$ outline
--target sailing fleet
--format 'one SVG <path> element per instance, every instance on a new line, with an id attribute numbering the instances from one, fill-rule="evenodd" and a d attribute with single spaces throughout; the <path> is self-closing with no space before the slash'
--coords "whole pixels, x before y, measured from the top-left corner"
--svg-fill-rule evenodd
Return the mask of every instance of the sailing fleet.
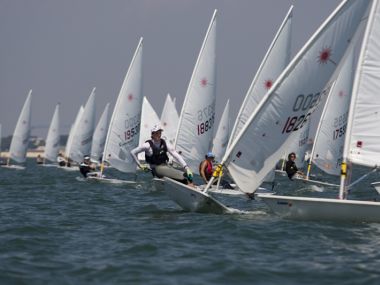
<path id="1" fill-rule="evenodd" d="M 150 130 L 159 122 L 164 130 L 163 138 L 175 147 L 193 171 L 197 170 L 206 153 L 212 150 L 218 163 L 210 180 L 207 185 L 192 187 L 165 177 L 162 181 L 165 191 L 170 198 L 186 211 L 221 213 L 234 212 L 213 196 L 215 182 L 224 179 L 232 180 L 236 185 L 235 193 L 258 198 L 257 203 L 263 202 L 276 214 L 286 218 L 309 220 L 318 220 L 380 222 L 380 202 L 350 200 L 349 190 L 358 183 L 371 190 L 369 183 L 365 184 L 366 178 L 377 171 L 380 160 L 380 100 L 377 92 L 380 88 L 380 53 L 378 49 L 380 38 L 380 11 L 379 0 L 344 0 L 340 4 L 317 30 L 296 55 L 291 60 L 293 5 L 289 9 L 265 55 L 248 89 L 235 121 L 231 125 L 230 104 L 228 99 L 219 121 L 216 121 L 215 104 L 218 99 L 216 78 L 217 48 L 217 9 L 213 13 L 190 79 L 181 111 L 179 116 L 173 98 L 167 93 L 161 118 L 143 94 L 143 39 L 139 39 L 109 121 L 109 102 L 105 108 L 96 126 L 95 117 L 95 87 L 91 92 L 85 105 L 81 106 L 70 130 L 65 150 L 65 158 L 69 164 L 79 164 L 87 154 L 99 164 L 99 174 L 90 179 L 102 182 L 131 184 L 137 182 L 109 177 L 107 169 L 111 167 L 123 173 L 135 174 L 139 169 L 129 152 L 150 138 Z M 274 181 L 276 166 L 286 153 L 295 152 L 302 160 L 308 147 L 310 152 L 305 176 L 296 178 L 304 182 L 330 187 L 337 192 L 337 199 L 278 195 L 282 189 L 260 193 L 262 183 Z M 30 89 L 16 125 L 5 167 L 23 170 L 31 126 L 31 93 Z M 47 135 L 43 166 L 56 164 L 59 151 L 60 127 L 60 104 L 56 104 Z M 316 167 L 326 174 L 337 177 L 335 183 L 328 183 L 323 175 L 319 180 L 311 179 L 312 170 Z M 368 172 L 351 183 L 353 164 L 368 167 Z M 380 187 L 380 183 L 373 183 L 373 187 Z M 61 169 L 78 169 L 66 166 Z"/>

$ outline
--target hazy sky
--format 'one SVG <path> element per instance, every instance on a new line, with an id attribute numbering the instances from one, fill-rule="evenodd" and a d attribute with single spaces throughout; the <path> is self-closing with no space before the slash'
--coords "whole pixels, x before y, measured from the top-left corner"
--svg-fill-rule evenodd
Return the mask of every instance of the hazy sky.
<path id="1" fill-rule="evenodd" d="M 234 119 L 255 73 L 290 5 L 294 4 L 293 19 L 293 56 L 341 1 L 334 0 L 122 0 L 0 0 L 0 120 L 4 137 L 13 132 L 19 114 L 29 89 L 33 89 L 32 110 L 32 134 L 45 137 L 56 103 L 61 102 L 61 133 L 66 134 L 81 104 L 85 103 L 92 89 L 96 86 L 97 119 L 101 114 L 106 103 L 110 101 L 112 110 L 126 72 L 140 36 L 144 36 L 143 66 L 144 78 L 143 91 L 160 116 L 167 92 L 177 99 L 177 108 L 180 112 L 190 77 L 208 25 L 214 9 L 218 9 L 217 46 L 217 88 L 216 119 L 220 117 L 227 99 L 231 98 L 231 114 Z"/>

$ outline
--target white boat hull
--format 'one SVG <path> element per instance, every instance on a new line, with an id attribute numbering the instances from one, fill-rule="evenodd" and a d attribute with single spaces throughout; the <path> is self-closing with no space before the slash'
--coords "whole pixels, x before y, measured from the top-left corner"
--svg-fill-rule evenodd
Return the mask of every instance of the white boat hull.
<path id="1" fill-rule="evenodd" d="M 378 202 L 365 201 L 343 200 L 318 198 L 296 197 L 260 194 L 257 196 L 264 201 L 274 213 L 284 218 L 300 220 L 322 220 L 329 221 L 352 222 L 380 222 L 380 203 Z"/>
<path id="2" fill-rule="evenodd" d="M 212 213 L 219 214 L 231 212 L 228 208 L 207 194 L 195 188 L 188 186 L 169 178 L 164 177 L 165 185 L 165 191 L 168 196 L 182 208 L 186 211 L 206 213 Z"/>
<path id="3" fill-rule="evenodd" d="M 77 166 L 73 166 L 69 167 L 63 166 L 64 167 L 59 167 L 57 168 L 62 169 L 66 171 L 79 171 L 79 167 Z"/>
<path id="4" fill-rule="evenodd" d="M 136 184 L 136 181 L 131 180 L 127 180 L 115 179 L 103 177 L 93 177 L 92 176 L 85 178 L 87 181 L 91 181 L 104 183 L 115 184 L 121 184 L 125 185 L 126 184 L 130 185 L 132 184 Z"/>
<path id="5" fill-rule="evenodd" d="M 25 170 L 26 167 L 25 166 L 17 165 L 2 165 L 1 167 L 9 169 L 20 170 Z"/>

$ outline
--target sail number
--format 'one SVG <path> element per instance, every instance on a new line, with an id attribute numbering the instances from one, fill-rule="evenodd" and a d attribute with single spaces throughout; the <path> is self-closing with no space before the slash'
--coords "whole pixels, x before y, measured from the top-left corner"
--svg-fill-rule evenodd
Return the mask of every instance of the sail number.
<path id="1" fill-rule="evenodd" d="M 128 140 L 139 134 L 139 132 L 140 124 L 136 125 L 136 126 L 131 128 L 131 129 L 126 130 L 124 133 L 124 139 L 127 140 Z"/>
<path id="2" fill-rule="evenodd" d="M 288 117 L 286 122 L 282 130 L 282 133 L 291 133 L 289 132 L 297 131 L 302 128 L 307 121 L 310 116 L 312 112 L 310 110 L 314 108 L 314 107 L 318 105 L 321 99 L 321 94 L 322 93 L 318 92 L 314 94 L 310 94 L 306 96 L 303 94 L 298 95 L 293 105 L 293 111 L 296 112 L 301 111 L 305 111 L 309 110 L 308 114 L 304 114 L 299 116 Z"/>
<path id="3" fill-rule="evenodd" d="M 333 140 L 335 140 L 343 136 L 344 136 L 346 129 L 346 125 L 343 126 L 337 129 L 333 130 Z"/>
<path id="4" fill-rule="evenodd" d="M 212 127 L 214 123 L 214 115 L 212 115 L 212 117 L 208 120 L 197 125 L 198 136 L 212 129 Z"/>
<path id="5" fill-rule="evenodd" d="M 198 118 L 197 131 L 198 136 L 203 134 L 208 131 L 211 130 L 214 124 L 214 113 L 215 115 L 214 106 L 214 101 L 213 103 L 204 108 L 197 111 Z"/>

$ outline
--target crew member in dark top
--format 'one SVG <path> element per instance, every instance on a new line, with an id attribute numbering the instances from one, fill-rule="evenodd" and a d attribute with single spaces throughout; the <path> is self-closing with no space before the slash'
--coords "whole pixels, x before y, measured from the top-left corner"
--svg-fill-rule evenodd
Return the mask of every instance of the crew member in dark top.
<path id="1" fill-rule="evenodd" d="M 297 167 L 295 162 L 296 156 L 297 155 L 293 152 L 288 155 L 288 159 L 286 163 L 286 167 L 285 170 L 287 174 L 289 179 L 292 181 L 295 174 L 299 174 L 303 176 L 304 176 L 303 172 L 299 171 Z"/>
<path id="2" fill-rule="evenodd" d="M 188 167 L 183 159 L 171 145 L 160 137 L 163 130 L 159 125 L 155 125 L 151 131 L 151 139 L 146 141 L 144 144 L 132 150 L 131 154 L 137 164 L 141 169 L 146 170 L 147 168 L 142 165 L 138 159 L 137 154 L 144 151 L 145 153 L 145 160 L 149 165 L 153 175 L 159 178 L 161 178 L 165 176 L 189 185 L 193 185 L 192 181 L 193 179 L 193 174 L 189 167 Z M 184 168 L 185 172 L 179 170 L 169 166 L 167 163 L 169 159 L 167 153 L 169 152 L 180 164 Z"/>
<path id="3" fill-rule="evenodd" d="M 95 166 L 91 161 L 89 156 L 85 156 L 83 162 L 80 164 L 79 169 L 82 175 L 86 178 L 90 176 L 97 176 L 96 172 L 95 174 L 94 172 L 96 168 Z"/>

